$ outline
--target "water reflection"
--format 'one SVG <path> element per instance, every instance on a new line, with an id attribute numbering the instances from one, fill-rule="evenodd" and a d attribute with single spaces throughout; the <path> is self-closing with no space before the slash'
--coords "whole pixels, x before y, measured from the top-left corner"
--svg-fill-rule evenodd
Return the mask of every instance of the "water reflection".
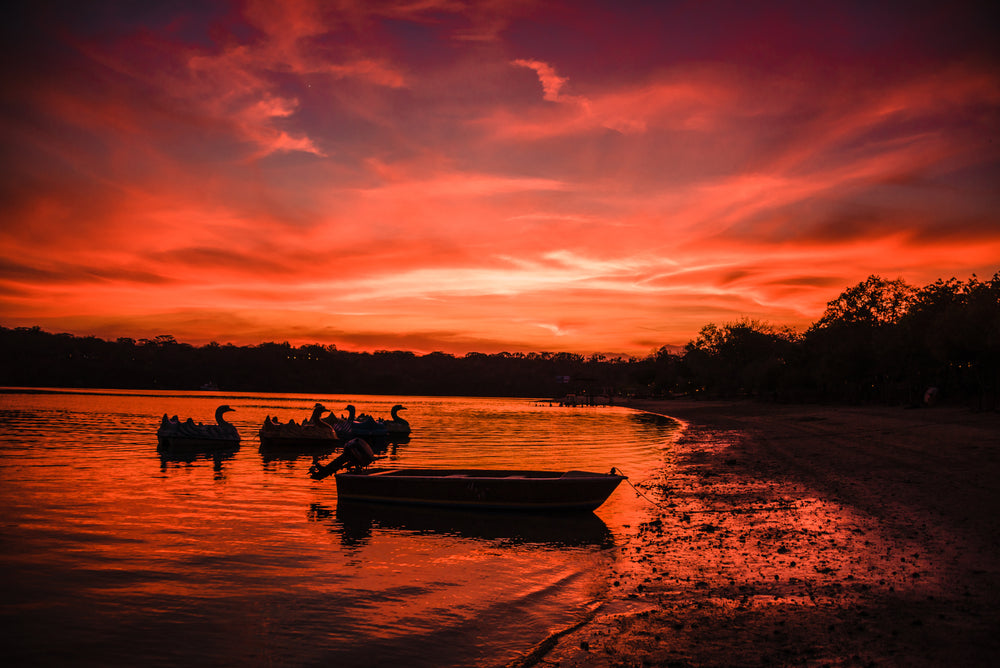
<path id="1" fill-rule="evenodd" d="M 678 423 L 672 418 L 662 415 L 652 413 L 634 412 L 627 415 L 629 420 L 644 426 L 648 426 L 660 428 L 675 429 Z"/>
<path id="2" fill-rule="evenodd" d="M 0 607 L 0 624 L 15 629 L 14 664 L 56 664 L 82 660 L 89 665 L 132 665 L 140 655 L 159 665 L 375 665 L 444 666 L 495 665 L 511 660 L 555 630 L 573 625 L 591 602 L 605 594 L 616 544 L 650 516 L 649 504 L 621 488 L 594 514 L 573 517 L 507 516 L 424 509 L 338 507 L 335 483 L 310 479 L 306 472 L 313 453 L 261 453 L 256 435 L 267 414 L 299 420 L 316 401 L 329 405 L 352 403 L 370 413 L 385 412 L 395 403 L 407 404 L 415 428 L 410 445 L 397 441 L 380 447 L 388 465 L 409 468 L 509 468 L 529 461 L 531 469 L 604 471 L 623 465 L 637 482 L 661 468 L 677 429 L 634 420 L 626 408 L 566 412 L 511 399 L 169 393 L 152 391 L 0 393 L 0 518 L 13 549 L 0 554 L 7 580 L 17 586 Z M 163 415 L 207 415 L 224 401 L 236 409 L 231 420 L 244 437 L 240 450 L 158 450 L 155 434 Z M 58 648 L 52 646 L 52 628 L 59 628 Z M 180 644 L 174 629 L 194 639 Z"/>
<path id="3" fill-rule="evenodd" d="M 337 442 L 332 444 L 320 446 L 268 445 L 260 444 L 259 453 L 266 469 L 268 464 L 275 462 L 293 462 L 299 460 L 311 460 L 315 458 L 322 458 L 330 455 L 342 447 L 342 443 Z"/>
<path id="4" fill-rule="evenodd" d="M 311 520 L 327 524 L 331 532 L 338 533 L 344 546 L 356 546 L 366 544 L 375 532 L 381 531 L 395 533 L 403 532 L 422 535 L 435 534 L 486 541 L 509 545 L 531 544 L 552 547 L 591 547 L 606 548 L 614 545 L 614 537 L 606 524 L 594 513 L 541 514 L 497 511 L 487 512 L 455 509 L 411 507 L 343 500 L 339 500 L 335 510 L 321 503 L 311 503 L 308 516 Z"/>
<path id="5" fill-rule="evenodd" d="M 322 459 L 331 455 L 343 447 L 344 442 L 340 441 L 330 445 L 318 446 L 261 444 L 258 449 L 266 470 L 272 469 L 270 465 L 276 462 L 294 462 L 300 460 L 312 461 L 314 459 Z M 409 443 L 410 437 L 394 437 L 390 438 L 377 438 L 365 439 L 371 446 L 376 458 L 393 457 L 397 455 L 399 445 Z"/>
<path id="6" fill-rule="evenodd" d="M 367 436 L 363 439 L 368 442 L 376 454 L 385 453 L 395 454 L 398 446 L 410 443 L 411 436 L 392 435 L 394 436 Z"/>
<path id="7" fill-rule="evenodd" d="M 187 467 L 203 460 L 212 462 L 214 471 L 221 474 L 224 469 L 223 463 L 234 459 L 240 448 L 237 446 L 233 448 L 221 449 L 217 448 L 161 447 L 157 449 L 161 463 L 160 468 L 161 472 L 165 472 L 172 468 L 177 468 L 181 466 Z"/>

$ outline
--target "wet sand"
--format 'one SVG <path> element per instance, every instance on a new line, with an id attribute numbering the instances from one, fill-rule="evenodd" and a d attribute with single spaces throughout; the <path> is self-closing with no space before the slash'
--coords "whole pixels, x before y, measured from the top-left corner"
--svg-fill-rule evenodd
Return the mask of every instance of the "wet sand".
<path id="1" fill-rule="evenodd" d="M 1000 663 L 1000 414 L 950 407 L 916 409 L 797 406 L 743 402 L 634 402 L 631 407 L 681 419 L 687 428 L 658 480 L 632 481 L 656 506 L 653 520 L 630 528 L 634 532 L 623 540 L 610 598 L 598 605 L 586 623 L 553 635 L 516 665 L 569 666 L 730 666 L 795 665 L 986 666 Z M 615 493 L 634 493 L 624 485 Z"/>

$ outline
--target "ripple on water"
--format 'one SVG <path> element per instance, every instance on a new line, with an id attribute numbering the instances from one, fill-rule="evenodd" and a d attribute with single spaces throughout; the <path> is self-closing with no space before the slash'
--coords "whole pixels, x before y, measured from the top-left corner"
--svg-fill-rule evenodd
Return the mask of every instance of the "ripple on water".
<path id="1" fill-rule="evenodd" d="M 508 399 L 172 393 L 168 392 L 6 393 L 0 415 L 0 513 L 8 534 L 0 562 L 13 585 L 0 621 L 17 626 L 16 660 L 80 660 L 107 665 L 131 665 L 139 655 L 163 663 L 336 663 L 347 666 L 394 662 L 410 665 L 466 665 L 500 657 L 513 658 L 555 630 L 573 624 L 606 589 L 617 543 L 649 514 L 648 505 L 623 485 L 595 515 L 553 517 L 365 507 L 338 503 L 334 480 L 314 481 L 307 476 L 310 454 L 268 460 L 258 450 L 256 432 L 266 415 L 302 420 L 318 400 L 339 415 L 349 402 L 360 412 L 387 418 L 392 404 L 403 403 L 414 433 L 409 441 L 382 452 L 384 466 L 624 470 L 637 482 L 649 477 L 667 461 L 677 424 L 619 408 L 561 408 Z M 155 432 L 164 413 L 210 422 L 220 402 L 236 408 L 228 416 L 244 437 L 239 449 L 225 453 L 157 453 Z M 51 643 L 51 628 L 60 628 L 58 650 Z"/>

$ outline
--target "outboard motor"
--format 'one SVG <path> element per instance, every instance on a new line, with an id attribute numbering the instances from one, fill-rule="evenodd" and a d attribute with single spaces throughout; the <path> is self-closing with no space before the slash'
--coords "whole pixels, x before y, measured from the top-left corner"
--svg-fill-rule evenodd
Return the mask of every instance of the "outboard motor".
<path id="1" fill-rule="evenodd" d="M 354 438 L 345 444 L 343 453 L 327 464 L 320 464 L 316 458 L 309 470 L 310 477 L 318 480 L 326 478 L 344 468 L 359 470 L 366 467 L 374 461 L 374 452 L 368 443 L 360 438 Z"/>

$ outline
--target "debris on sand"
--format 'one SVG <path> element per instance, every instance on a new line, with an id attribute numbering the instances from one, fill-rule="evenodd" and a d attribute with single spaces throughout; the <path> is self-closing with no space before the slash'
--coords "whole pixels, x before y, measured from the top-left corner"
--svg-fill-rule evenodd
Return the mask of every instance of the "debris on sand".
<path id="1" fill-rule="evenodd" d="M 731 402 L 663 402 L 635 407 L 682 419 L 688 424 L 669 467 L 643 487 L 659 505 L 658 515 L 623 537 L 609 599 L 582 623 L 561 633 L 524 665 L 579 666 L 835 664 L 840 665 L 987 665 L 1000 657 L 1000 505 L 1000 415 L 971 416 L 960 409 L 918 412 L 887 409 L 800 407 Z"/>

